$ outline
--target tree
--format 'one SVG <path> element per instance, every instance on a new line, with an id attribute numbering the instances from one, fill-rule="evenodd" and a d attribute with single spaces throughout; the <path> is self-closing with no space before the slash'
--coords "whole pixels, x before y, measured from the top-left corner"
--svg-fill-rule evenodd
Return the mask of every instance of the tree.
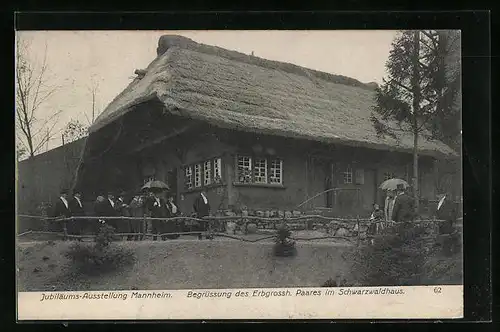
<path id="1" fill-rule="evenodd" d="M 16 156 L 18 161 L 19 161 L 25 156 L 27 152 L 25 148 L 21 145 L 19 143 L 17 144 L 16 145 Z"/>
<path id="2" fill-rule="evenodd" d="M 438 52 L 443 55 L 439 57 L 439 61 L 443 61 L 439 65 L 439 70 L 433 83 L 436 89 L 440 94 L 440 100 L 436 114 L 428 129 L 432 131 L 433 136 L 443 141 L 458 152 L 461 150 L 461 69 L 460 30 L 447 30 L 438 32 L 439 37 Z"/>
<path id="3" fill-rule="evenodd" d="M 89 86 L 89 90 L 91 97 L 91 117 L 88 116 L 86 112 L 84 112 L 84 115 L 86 119 L 89 126 L 93 124 L 96 118 L 99 114 L 100 113 L 97 108 L 97 94 L 99 87 L 99 83 L 93 78 L 95 77 L 91 77 L 91 82 Z"/>
<path id="4" fill-rule="evenodd" d="M 66 126 L 62 134 L 63 145 L 74 141 L 83 137 L 87 136 L 88 131 L 88 127 L 83 124 L 77 120 L 71 120 Z"/>
<path id="5" fill-rule="evenodd" d="M 449 115 L 450 111 L 450 103 L 454 102 L 455 97 L 454 86 L 447 77 L 448 69 L 445 61 L 450 52 L 447 36 L 440 32 L 431 30 L 403 31 L 393 41 L 386 67 L 389 75 L 376 90 L 376 105 L 371 117 L 374 127 L 379 135 L 387 135 L 397 138 L 397 133 L 409 134 L 413 135 L 413 173 L 412 182 L 415 206 L 418 210 L 419 200 L 418 175 L 418 158 L 419 138 L 424 137 L 430 139 L 438 137 L 442 130 L 439 120 Z"/>
<path id="6" fill-rule="evenodd" d="M 54 129 L 61 111 L 56 111 L 48 116 L 42 118 L 40 113 L 41 107 L 50 97 L 56 91 L 56 87 L 48 84 L 47 47 L 45 49 L 42 62 L 38 63 L 28 58 L 28 54 L 30 54 L 30 44 L 25 40 L 17 36 L 16 41 L 16 63 L 15 67 L 16 73 L 16 133 L 18 142 L 21 147 L 26 150 L 27 154 L 32 157 L 39 152 L 53 137 L 56 133 Z"/>

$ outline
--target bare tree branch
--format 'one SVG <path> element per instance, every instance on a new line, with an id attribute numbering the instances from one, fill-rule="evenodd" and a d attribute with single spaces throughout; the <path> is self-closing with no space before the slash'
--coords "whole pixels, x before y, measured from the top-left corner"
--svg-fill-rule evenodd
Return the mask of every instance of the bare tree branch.
<path id="1" fill-rule="evenodd" d="M 47 84 L 48 65 L 47 60 L 47 45 L 45 45 L 42 61 L 39 63 L 28 57 L 32 53 L 30 49 L 30 43 L 25 39 L 18 35 L 16 38 L 16 118 L 17 127 L 21 130 L 17 131 L 18 140 L 27 147 L 27 152 L 31 158 L 49 141 L 57 123 L 58 117 L 61 111 L 58 111 L 41 120 L 41 107 L 56 91 L 56 87 L 51 85 Z"/>
<path id="2" fill-rule="evenodd" d="M 90 81 L 90 85 L 88 88 L 89 92 L 91 95 L 91 115 L 90 119 L 89 124 L 90 125 L 94 123 L 95 119 L 99 114 L 97 110 L 96 104 L 97 94 L 99 87 L 99 82 L 93 79 L 95 78 L 91 76 Z"/>
<path id="3" fill-rule="evenodd" d="M 54 132 L 54 129 L 57 124 L 57 121 L 50 126 L 51 127 L 46 128 L 47 134 L 48 135 L 42 136 L 43 137 L 39 140 L 39 144 L 38 144 L 35 149 L 35 153 L 38 153 L 43 146 L 45 144 L 51 140 L 57 133 L 58 132 Z"/>

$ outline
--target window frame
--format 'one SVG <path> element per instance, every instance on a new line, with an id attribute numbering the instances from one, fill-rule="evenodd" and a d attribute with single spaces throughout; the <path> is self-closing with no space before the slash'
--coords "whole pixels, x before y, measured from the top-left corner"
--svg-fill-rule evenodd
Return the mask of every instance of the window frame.
<path id="1" fill-rule="evenodd" d="M 223 158 L 221 157 L 217 157 L 210 159 L 213 164 L 212 184 L 216 185 L 217 184 L 222 184 L 223 182 L 223 161 L 222 163 Z M 218 169 L 218 170 L 220 174 L 216 174 L 216 169 Z M 216 178 L 219 177 L 219 179 Z"/>
<path id="2" fill-rule="evenodd" d="M 224 169 L 224 159 L 222 155 L 217 155 L 217 156 L 189 164 L 185 164 L 182 166 L 184 170 L 183 177 L 184 175 L 184 182 L 183 191 L 187 192 L 199 190 L 203 188 L 209 188 L 215 186 L 219 186 L 224 185 L 224 179 L 223 175 Z M 200 173 L 200 185 L 196 187 L 196 168 L 199 167 Z M 209 183 L 206 182 L 206 174 L 207 176 L 206 167 L 204 167 L 208 164 L 210 168 L 209 174 L 210 178 Z M 190 178 L 190 182 L 187 181 L 187 174 L 186 172 L 189 168 L 191 173 Z M 216 176 L 220 177 L 216 181 Z M 188 182 L 191 185 L 188 186 Z M 216 168 L 217 170 L 217 175 L 216 172 Z"/>
<path id="3" fill-rule="evenodd" d="M 284 160 L 278 156 L 271 156 L 259 154 L 239 153 L 234 156 L 235 171 L 236 176 L 235 176 L 233 184 L 237 186 L 248 186 L 265 187 L 284 188 L 284 169 L 283 171 Z M 240 158 L 248 158 L 248 160 L 251 160 L 251 165 L 250 178 L 249 182 L 244 182 L 240 181 Z M 261 160 L 265 160 L 265 181 L 257 181 L 256 178 L 261 177 L 256 175 L 256 162 Z M 279 162 L 279 182 L 272 182 L 273 175 L 278 173 L 274 171 L 273 162 Z M 262 169 L 262 164 L 258 167 Z"/>
<path id="4" fill-rule="evenodd" d="M 269 183 L 273 185 L 283 185 L 283 159 L 281 158 L 275 157 L 270 160 L 269 173 L 270 173 L 268 177 L 269 179 Z M 275 168 L 273 167 L 273 163 L 277 161 L 279 161 L 279 182 L 275 182 L 271 181 L 271 179 L 274 175 L 275 174 L 272 170 L 277 168 Z"/>
<path id="5" fill-rule="evenodd" d="M 156 176 L 154 175 L 148 175 L 150 176 L 145 176 L 143 179 L 143 185 L 144 185 L 150 181 L 154 181 L 156 180 Z"/>
<path id="6" fill-rule="evenodd" d="M 202 177 L 203 173 L 203 168 L 201 163 L 195 163 L 193 166 L 194 185 L 194 188 L 202 188 L 203 186 L 203 181 Z M 199 171 L 198 174 L 199 175 L 197 178 L 197 174 L 196 172 L 197 166 Z M 197 185 L 197 181 L 199 178 L 199 185 Z"/>
<path id="7" fill-rule="evenodd" d="M 395 173 L 396 172 L 390 171 L 385 171 L 383 175 L 384 176 L 384 180 L 382 181 L 386 181 L 393 178 L 396 178 Z"/>
<path id="8" fill-rule="evenodd" d="M 194 188 L 193 177 L 193 169 L 192 165 L 188 165 L 184 166 L 184 189 L 190 190 Z M 187 179 L 189 175 L 189 182 L 187 182 Z M 188 176 L 188 172 L 189 170 L 189 174 Z"/>
<path id="9" fill-rule="evenodd" d="M 253 168 L 253 156 L 248 154 L 237 154 L 235 158 L 236 172 L 237 183 L 246 184 L 250 184 L 254 183 Z M 242 176 L 250 178 L 248 182 L 243 181 L 239 181 L 242 175 L 240 175 L 240 158 L 247 158 L 248 160 L 248 169 L 245 170 L 250 174 L 245 174 Z M 247 167 L 245 164 L 243 167 Z"/>
<path id="10" fill-rule="evenodd" d="M 213 181 L 212 174 L 212 165 L 213 161 L 210 159 L 209 159 L 203 162 L 203 185 L 204 187 L 209 186 L 212 184 L 212 179 Z M 207 181 L 207 164 L 208 166 L 208 184 Z"/>
<path id="11" fill-rule="evenodd" d="M 346 164 L 344 169 L 342 173 L 343 175 L 343 184 L 353 184 L 353 169 L 352 164 L 348 163 L 350 164 Z"/>
<path id="12" fill-rule="evenodd" d="M 262 157 L 256 157 L 255 159 L 254 157 L 253 168 L 253 182 L 257 184 L 267 184 L 269 183 L 268 174 L 268 167 L 269 169 L 268 162 L 268 158 Z M 259 163 L 263 161 L 264 163 L 263 167 L 262 165 L 257 166 L 258 162 Z M 263 171 L 263 176 L 262 173 L 262 169 Z M 259 175 L 256 173 L 259 172 Z M 263 181 L 261 180 L 263 177 Z"/>

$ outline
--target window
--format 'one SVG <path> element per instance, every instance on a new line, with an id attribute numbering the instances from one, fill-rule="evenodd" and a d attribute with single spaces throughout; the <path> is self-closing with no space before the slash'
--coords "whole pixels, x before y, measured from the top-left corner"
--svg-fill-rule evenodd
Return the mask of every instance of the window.
<path id="1" fill-rule="evenodd" d="M 213 184 L 222 184 L 222 160 L 223 159 L 219 158 L 205 160 L 201 163 L 192 165 L 185 166 L 185 189 L 190 190 L 194 188 L 199 188 L 203 186 L 209 186 Z"/>
<path id="2" fill-rule="evenodd" d="M 267 159 L 263 158 L 260 158 L 255 160 L 254 169 L 254 182 L 257 183 L 267 183 Z"/>
<path id="3" fill-rule="evenodd" d="M 155 179 L 155 177 L 153 176 L 148 176 L 144 178 L 143 184 L 145 184 L 151 181 L 154 181 Z"/>
<path id="4" fill-rule="evenodd" d="M 194 167 L 194 186 L 197 187 L 201 187 L 202 183 L 201 182 L 201 166 L 200 164 L 196 164 Z"/>
<path id="5" fill-rule="evenodd" d="M 269 159 L 262 157 L 253 158 L 249 156 L 237 156 L 237 183 L 244 183 L 267 184 L 282 184 L 283 180 L 282 179 L 283 174 L 282 170 L 283 164 L 282 160 L 278 159 Z"/>
<path id="6" fill-rule="evenodd" d="M 384 181 L 394 178 L 395 178 L 395 174 L 392 172 L 385 172 L 384 175 Z"/>
<path id="7" fill-rule="evenodd" d="M 252 167 L 252 159 L 251 157 L 243 156 L 238 156 L 237 159 L 237 165 L 238 179 L 240 183 L 248 183 L 252 182 L 252 173 L 251 175 Z"/>
<path id="8" fill-rule="evenodd" d="M 193 181 L 192 168 L 191 166 L 187 166 L 185 169 L 185 185 L 186 189 L 192 189 L 193 187 Z"/>
<path id="9" fill-rule="evenodd" d="M 270 170 L 269 183 L 274 184 L 282 184 L 282 160 L 278 159 L 275 159 L 271 161 Z"/>
<path id="10" fill-rule="evenodd" d="M 211 160 L 209 160 L 204 162 L 204 185 L 210 185 L 211 183 L 212 178 L 211 177 L 211 164 L 212 164 Z"/>
<path id="11" fill-rule="evenodd" d="M 353 178 L 353 173 L 351 165 L 347 165 L 345 170 L 343 174 L 344 182 L 344 184 L 352 184 Z"/>
<path id="12" fill-rule="evenodd" d="M 214 169 L 213 173 L 213 177 L 214 183 L 221 183 L 222 181 L 222 162 L 221 158 L 217 158 L 212 162 L 214 162 L 214 166 L 213 169 Z"/>

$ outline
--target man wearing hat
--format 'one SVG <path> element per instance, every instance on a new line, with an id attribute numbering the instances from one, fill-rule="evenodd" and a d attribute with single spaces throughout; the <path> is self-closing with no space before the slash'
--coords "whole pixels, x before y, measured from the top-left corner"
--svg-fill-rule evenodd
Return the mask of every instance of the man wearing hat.
<path id="1" fill-rule="evenodd" d="M 115 201 L 115 207 L 117 216 L 131 217 L 130 216 L 129 206 L 125 200 L 126 194 L 125 192 L 121 192 L 118 196 L 118 197 Z M 130 224 L 129 220 L 125 219 L 119 219 L 121 220 L 117 220 L 117 232 L 120 233 L 130 233 Z M 126 240 L 129 240 L 133 237 L 127 236 Z"/>
<path id="2" fill-rule="evenodd" d="M 392 220 L 399 223 L 404 222 L 408 222 L 412 220 L 415 215 L 413 198 L 408 195 L 403 184 L 398 184 L 396 190 L 397 192 L 392 213 Z"/>
<path id="3" fill-rule="evenodd" d="M 117 216 L 116 202 L 115 201 L 113 192 L 108 192 L 107 196 L 105 197 L 101 195 L 99 200 L 96 203 L 96 207 L 95 209 L 97 216 L 103 217 L 102 221 L 116 229 L 117 223 L 115 219 L 108 219 L 107 221 L 105 217 L 113 217 Z"/>
<path id="4" fill-rule="evenodd" d="M 142 195 L 135 195 L 132 199 L 129 205 L 129 210 L 132 217 L 137 218 L 142 218 L 145 216 L 144 205 L 144 200 Z M 146 230 L 144 226 L 146 222 L 142 220 L 135 219 L 130 221 L 130 227 L 131 233 L 142 233 Z M 144 237 L 141 235 L 136 235 L 132 237 L 135 240 L 139 240 Z"/>
<path id="5" fill-rule="evenodd" d="M 449 234 L 453 232 L 453 226 L 457 218 L 457 209 L 456 205 L 453 201 L 451 194 L 445 189 L 439 196 L 440 196 L 436 211 L 436 216 L 439 220 L 443 220 L 439 227 L 440 233 L 443 234 Z"/>
<path id="6" fill-rule="evenodd" d="M 57 218 L 70 218 L 72 215 L 68 200 L 68 189 L 63 189 L 60 191 L 60 195 L 57 201 L 56 201 L 52 215 L 52 217 Z M 57 231 L 63 231 L 67 235 L 67 221 L 61 221 L 56 223 L 53 229 Z"/>
<path id="7" fill-rule="evenodd" d="M 211 207 L 210 208 L 210 204 L 208 200 L 206 191 L 203 188 L 202 190 L 198 196 L 195 200 L 193 205 L 193 209 L 195 212 L 198 219 L 202 219 L 205 217 L 209 216 Z M 205 232 L 208 228 L 208 224 L 206 220 L 201 220 L 203 221 L 199 221 L 200 225 L 199 230 Z M 202 233 L 198 233 L 198 239 L 201 240 L 202 238 Z M 210 238 L 210 236 L 207 237 Z"/>
<path id="8" fill-rule="evenodd" d="M 163 197 L 160 197 L 158 190 L 149 190 L 148 195 L 146 199 L 146 208 L 150 217 L 153 218 L 166 218 L 166 202 Z M 164 233 L 165 229 L 164 224 L 161 220 L 153 220 L 151 224 L 152 226 L 152 233 L 156 235 L 153 236 L 153 240 L 157 240 L 157 235 Z M 162 240 L 166 240 L 166 235 L 162 236 Z"/>
<path id="9" fill-rule="evenodd" d="M 77 191 L 74 191 L 72 199 L 69 200 L 69 207 L 73 217 L 80 217 L 85 215 L 85 213 L 81 196 L 81 193 Z M 81 219 L 76 220 L 72 220 L 68 225 L 68 232 L 72 234 L 79 235 L 81 234 L 84 228 L 85 224 L 85 220 Z"/>

